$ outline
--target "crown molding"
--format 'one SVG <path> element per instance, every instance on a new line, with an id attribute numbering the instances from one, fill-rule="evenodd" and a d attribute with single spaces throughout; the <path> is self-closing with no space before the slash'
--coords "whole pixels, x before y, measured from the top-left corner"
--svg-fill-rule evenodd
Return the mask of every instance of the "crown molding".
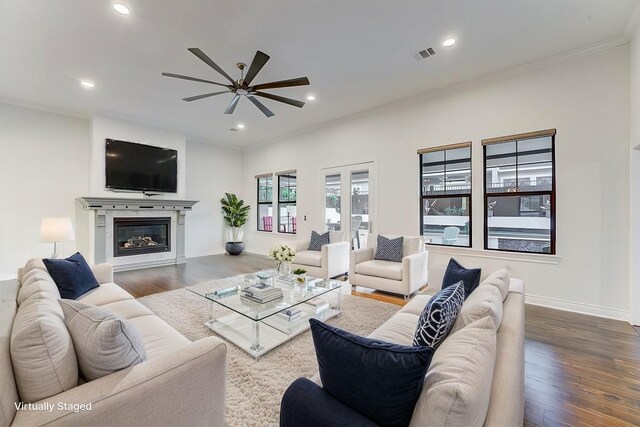
<path id="1" fill-rule="evenodd" d="M 443 87 L 431 89 L 412 96 L 377 106 L 342 117 L 334 119 L 284 135 L 264 140 L 242 148 L 248 150 L 262 147 L 319 131 L 382 111 L 392 106 L 416 101 L 422 98 L 426 99 L 444 95 L 468 88 L 501 80 L 576 59 L 618 47 L 630 43 L 624 36 L 620 36 L 562 53 L 546 57 L 465 80 L 459 81 Z"/>
<path id="2" fill-rule="evenodd" d="M 640 1 L 637 1 L 634 8 L 631 13 L 627 22 L 625 26 L 624 37 L 627 41 L 631 41 L 640 26 Z"/>

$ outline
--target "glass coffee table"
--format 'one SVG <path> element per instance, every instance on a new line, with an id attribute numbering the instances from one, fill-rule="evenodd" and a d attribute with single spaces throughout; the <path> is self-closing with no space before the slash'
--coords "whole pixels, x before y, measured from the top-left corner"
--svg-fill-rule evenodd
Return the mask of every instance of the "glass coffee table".
<path id="1" fill-rule="evenodd" d="M 210 316 L 205 325 L 213 331 L 256 358 L 309 329 L 309 318 L 316 318 L 324 321 L 341 313 L 342 298 L 341 293 L 342 282 L 308 277 L 306 283 L 302 285 L 285 278 L 257 279 L 256 275 L 241 275 L 185 288 L 207 299 L 210 303 Z M 257 303 L 242 296 L 242 289 L 257 282 L 262 282 L 282 290 L 282 297 L 267 303 Z M 213 310 L 216 305 L 227 308 L 231 313 L 222 317 L 214 318 Z"/>

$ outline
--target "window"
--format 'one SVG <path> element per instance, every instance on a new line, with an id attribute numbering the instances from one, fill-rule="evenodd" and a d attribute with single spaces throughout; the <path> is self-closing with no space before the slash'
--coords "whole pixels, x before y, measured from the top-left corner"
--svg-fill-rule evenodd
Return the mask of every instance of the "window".
<path id="1" fill-rule="evenodd" d="M 471 142 L 419 150 L 421 181 L 421 210 L 420 214 L 421 222 L 421 234 L 430 240 L 430 244 L 471 247 Z"/>
<path id="2" fill-rule="evenodd" d="M 273 179 L 272 175 L 257 176 L 257 212 L 258 210 L 257 219 L 257 230 L 270 232 L 273 231 Z"/>
<path id="3" fill-rule="evenodd" d="M 484 140 L 485 212 L 485 249 L 490 249 L 519 252 L 555 254 L 555 174 L 554 155 L 555 129 L 543 131 Z"/>
<path id="4" fill-rule="evenodd" d="M 282 173 L 278 175 L 278 232 L 295 234 L 297 230 L 296 201 L 296 194 L 297 190 L 296 183 L 296 176 L 295 171 L 293 172 Z"/>

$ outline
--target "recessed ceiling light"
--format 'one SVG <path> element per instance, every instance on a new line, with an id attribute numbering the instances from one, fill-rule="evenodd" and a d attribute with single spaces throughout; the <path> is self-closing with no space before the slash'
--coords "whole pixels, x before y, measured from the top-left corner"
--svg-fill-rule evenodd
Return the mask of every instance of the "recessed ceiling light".
<path id="1" fill-rule="evenodd" d="M 80 83 L 82 87 L 87 88 L 94 88 L 95 86 L 95 84 L 89 81 L 81 81 Z"/>
<path id="2" fill-rule="evenodd" d="M 313 95 L 309 95 L 305 98 L 310 101 L 313 101 L 317 98 Z"/>
<path id="3" fill-rule="evenodd" d="M 123 4 L 119 3 L 115 3 L 114 5 L 113 3 L 113 9 L 118 13 L 122 15 L 126 15 L 130 14 L 130 9 L 126 6 Z"/>
<path id="4" fill-rule="evenodd" d="M 245 125 L 241 123 L 240 122 L 237 126 L 238 129 L 244 129 L 245 127 Z"/>
<path id="5" fill-rule="evenodd" d="M 456 42 L 456 40 L 452 38 L 448 38 L 450 39 L 447 39 L 442 43 L 444 47 L 449 47 L 453 46 Z"/>

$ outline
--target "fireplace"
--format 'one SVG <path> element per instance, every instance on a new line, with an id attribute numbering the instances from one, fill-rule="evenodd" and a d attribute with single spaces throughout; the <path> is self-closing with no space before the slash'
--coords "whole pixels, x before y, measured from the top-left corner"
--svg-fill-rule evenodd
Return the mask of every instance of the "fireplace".
<path id="1" fill-rule="evenodd" d="M 154 218 L 144 217 L 126 217 L 124 218 L 114 218 L 113 240 L 114 246 L 114 257 L 118 257 L 163 252 L 169 252 L 171 249 L 170 239 L 171 233 L 171 217 Z"/>

